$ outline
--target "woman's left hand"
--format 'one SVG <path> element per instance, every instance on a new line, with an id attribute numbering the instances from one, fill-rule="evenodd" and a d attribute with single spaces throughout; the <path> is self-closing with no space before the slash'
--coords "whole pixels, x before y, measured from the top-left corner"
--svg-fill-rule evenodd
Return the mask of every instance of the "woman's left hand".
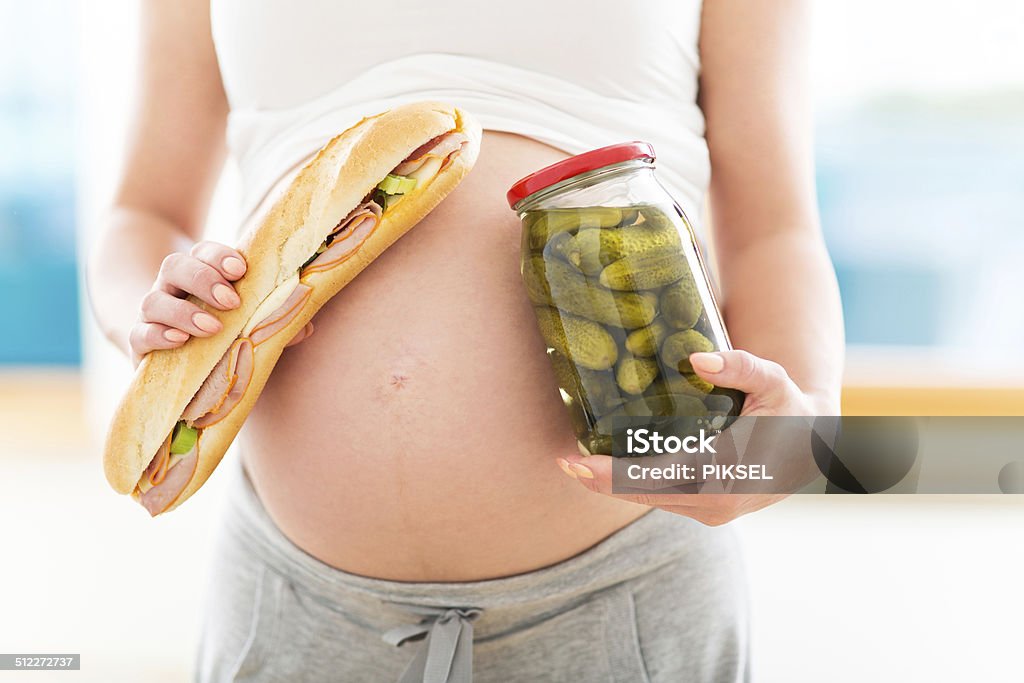
<path id="1" fill-rule="evenodd" d="M 822 406 L 815 398 L 803 392 L 780 365 L 742 350 L 692 354 L 689 359 L 698 375 L 717 386 L 741 390 L 747 394 L 742 416 L 810 416 L 821 414 Z M 561 469 L 591 491 L 658 508 L 689 517 L 708 525 L 720 525 L 781 500 L 786 495 L 770 494 L 702 494 L 612 494 L 612 457 L 605 455 L 585 456 L 574 454 L 557 460 Z"/>

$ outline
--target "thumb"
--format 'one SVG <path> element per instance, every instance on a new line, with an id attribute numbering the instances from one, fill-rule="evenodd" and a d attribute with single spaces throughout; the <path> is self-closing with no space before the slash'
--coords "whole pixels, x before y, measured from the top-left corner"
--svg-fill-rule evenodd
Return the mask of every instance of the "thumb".
<path id="1" fill-rule="evenodd" d="M 783 391 L 791 380 L 785 370 L 777 363 L 757 357 L 745 351 L 734 350 L 709 353 L 695 353 L 690 355 L 690 362 L 699 376 L 717 386 L 736 389 L 751 395 L 766 398 Z"/>
<path id="2" fill-rule="evenodd" d="M 313 334 L 314 330 L 314 326 L 312 322 L 308 322 L 285 346 L 286 348 L 300 343 Z"/>

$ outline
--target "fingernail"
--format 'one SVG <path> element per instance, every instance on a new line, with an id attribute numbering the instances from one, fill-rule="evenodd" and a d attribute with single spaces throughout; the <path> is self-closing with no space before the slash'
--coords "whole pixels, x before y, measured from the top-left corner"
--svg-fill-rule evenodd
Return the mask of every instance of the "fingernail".
<path id="1" fill-rule="evenodd" d="M 243 261 L 236 257 L 231 256 L 225 258 L 222 262 L 223 269 L 228 273 L 234 276 L 240 276 L 245 273 L 246 267 Z"/>
<path id="2" fill-rule="evenodd" d="M 193 323 L 200 329 L 209 333 L 214 333 L 220 330 L 220 322 L 213 316 L 204 312 L 196 312 L 192 319 Z"/>
<path id="3" fill-rule="evenodd" d="M 183 331 L 176 329 L 169 329 L 164 331 L 163 336 L 169 341 L 173 343 L 179 343 L 187 341 L 190 335 Z"/>
<path id="4" fill-rule="evenodd" d="M 577 463 L 574 463 L 569 465 L 578 478 L 590 479 L 594 479 L 595 476 L 593 472 L 587 467 Z"/>
<path id="5" fill-rule="evenodd" d="M 576 473 L 571 470 L 570 464 L 568 461 L 562 458 L 557 458 L 556 460 L 559 466 L 566 474 L 574 479 L 578 478 L 577 477 Z"/>
<path id="6" fill-rule="evenodd" d="M 237 306 L 239 302 L 239 298 L 235 292 L 228 286 L 222 283 L 218 283 L 213 286 L 212 292 L 214 299 L 223 306 L 228 307 L 233 307 Z"/>
<path id="7" fill-rule="evenodd" d="M 689 359 L 694 368 L 710 373 L 718 373 L 723 369 L 725 363 L 723 358 L 720 354 L 714 353 L 693 353 Z"/>

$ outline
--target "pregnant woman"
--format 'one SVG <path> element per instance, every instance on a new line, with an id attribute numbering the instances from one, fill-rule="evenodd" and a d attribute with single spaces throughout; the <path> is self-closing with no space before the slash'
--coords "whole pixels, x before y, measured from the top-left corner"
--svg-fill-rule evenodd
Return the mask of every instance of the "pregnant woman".
<path id="1" fill-rule="evenodd" d="M 503 197 L 515 179 L 569 155 L 622 140 L 648 139 L 659 152 L 659 175 L 692 218 L 701 217 L 708 192 L 711 211 L 703 232 L 715 247 L 724 313 L 737 351 L 695 356 L 694 366 L 714 384 L 748 391 L 746 414 L 837 414 L 842 341 L 837 288 L 819 231 L 814 192 L 805 58 L 807 9 L 805 1 L 681 0 L 523 0 L 512 7 L 461 0 L 393 0 L 382 5 L 304 0 L 153 1 L 143 11 L 142 77 L 136 116 L 117 197 L 89 270 L 93 307 L 108 337 L 137 362 L 144 354 L 218 331 L 220 322 L 184 300 L 191 293 L 218 311 L 238 305 L 232 284 L 247 266 L 232 248 L 201 239 L 208 200 L 226 155 L 240 167 L 244 188 L 239 224 L 252 220 L 305 160 L 332 136 L 363 117 L 408 101 L 437 98 L 469 110 L 486 128 L 476 169 L 447 200 L 328 304 L 284 354 L 240 436 L 241 463 L 229 460 L 221 468 L 234 479 L 218 536 L 197 671 L 198 681 L 676 681 L 742 681 L 750 675 L 745 574 L 729 520 L 768 502 L 744 496 L 611 496 L 607 457 L 580 457 L 519 274 L 520 224 Z"/>

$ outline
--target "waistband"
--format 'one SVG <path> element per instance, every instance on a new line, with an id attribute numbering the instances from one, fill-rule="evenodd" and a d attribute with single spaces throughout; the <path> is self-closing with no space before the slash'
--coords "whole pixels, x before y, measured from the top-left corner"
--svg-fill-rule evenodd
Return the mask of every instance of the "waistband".
<path id="1" fill-rule="evenodd" d="M 692 520 L 659 510 L 651 511 L 584 552 L 557 564 L 531 572 L 495 579 L 467 582 L 405 582 L 379 579 L 348 573 L 321 562 L 292 543 L 274 523 L 263 506 L 237 457 L 230 464 L 232 480 L 229 486 L 225 525 L 231 534 L 244 540 L 248 552 L 257 554 L 261 561 L 296 584 L 343 609 L 374 605 L 378 611 L 383 604 L 426 609 L 460 607 L 481 609 L 492 615 L 497 611 L 533 613 L 557 609 L 558 605 L 579 601 L 587 595 L 649 574 L 687 553 L 698 552 L 709 542 L 708 533 L 714 531 Z"/>

